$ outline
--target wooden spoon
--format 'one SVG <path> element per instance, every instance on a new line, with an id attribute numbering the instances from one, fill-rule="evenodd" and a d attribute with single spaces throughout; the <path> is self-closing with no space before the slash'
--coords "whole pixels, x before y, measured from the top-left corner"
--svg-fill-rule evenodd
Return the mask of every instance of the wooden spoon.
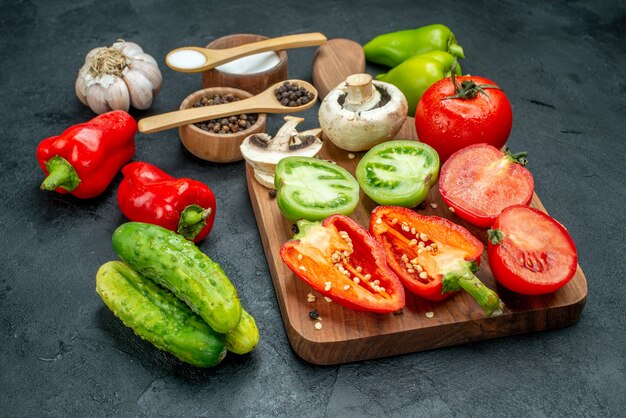
<path id="1" fill-rule="evenodd" d="M 148 134 L 198 122 L 213 119 L 244 113 L 291 113 L 305 110 L 311 107 L 316 103 L 318 93 L 314 86 L 304 80 L 286 80 L 290 83 L 303 87 L 315 96 L 307 103 L 299 106 L 291 107 L 282 105 L 276 98 L 274 91 L 282 85 L 282 81 L 271 86 L 263 92 L 249 98 L 220 105 L 206 106 L 180 110 L 144 118 L 138 122 L 138 128 L 140 132 Z"/>
<path id="2" fill-rule="evenodd" d="M 323 100 L 330 91 L 352 74 L 359 74 L 365 72 L 365 57 L 361 45 L 354 41 L 347 39 L 340 38 L 330 40 L 324 45 L 317 49 L 313 62 L 312 75 L 313 83 L 318 90 L 320 99 Z"/>
<path id="3" fill-rule="evenodd" d="M 189 73 L 200 72 L 208 70 L 241 57 L 262 52 L 303 47 L 316 46 L 325 44 L 327 39 L 323 34 L 317 32 L 313 33 L 309 33 L 289 35 L 260 41 L 225 49 L 210 49 L 198 47 L 184 47 L 176 49 L 168 53 L 166 57 L 166 63 L 171 69 L 182 72 Z"/>

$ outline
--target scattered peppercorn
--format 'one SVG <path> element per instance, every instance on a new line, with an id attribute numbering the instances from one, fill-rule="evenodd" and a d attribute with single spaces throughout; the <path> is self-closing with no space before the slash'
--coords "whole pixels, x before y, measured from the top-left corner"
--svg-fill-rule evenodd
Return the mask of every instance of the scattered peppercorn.
<path id="1" fill-rule="evenodd" d="M 285 81 L 281 86 L 274 90 L 275 97 L 283 106 L 292 107 L 300 106 L 308 103 L 314 99 L 315 95 L 303 87 L 300 87 L 296 84 Z"/>
<path id="2" fill-rule="evenodd" d="M 402 308 L 398 310 L 393 312 L 393 315 L 396 316 L 401 315 L 403 314 L 403 310 Z"/>
<path id="3" fill-rule="evenodd" d="M 277 195 L 277 191 L 273 189 L 271 190 L 269 190 L 268 194 L 270 199 L 275 199 Z"/>
<path id="4" fill-rule="evenodd" d="M 309 312 L 309 318 L 312 320 L 317 320 L 319 317 L 319 312 L 317 310 L 313 310 Z"/>
<path id="5" fill-rule="evenodd" d="M 291 228 L 291 232 L 295 234 L 299 233 L 299 229 L 297 224 L 292 224 Z"/>
<path id="6" fill-rule="evenodd" d="M 249 128 L 257 122 L 257 114 L 241 114 L 239 115 L 234 115 L 226 118 L 214 119 L 195 123 L 194 125 L 199 128 L 208 132 L 212 132 L 218 134 L 226 134 L 235 133 Z M 196 108 L 199 107 L 224 104 L 241 100 L 240 98 L 231 94 L 228 94 L 223 96 L 217 95 L 210 97 L 205 97 L 194 103 L 192 107 Z"/>

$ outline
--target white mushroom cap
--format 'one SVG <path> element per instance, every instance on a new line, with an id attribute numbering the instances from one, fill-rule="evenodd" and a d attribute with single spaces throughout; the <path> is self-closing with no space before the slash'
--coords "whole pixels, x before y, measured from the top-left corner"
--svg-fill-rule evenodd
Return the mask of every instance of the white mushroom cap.
<path id="1" fill-rule="evenodd" d="M 393 138 L 401 128 L 406 118 L 408 107 L 406 99 L 401 91 L 396 87 L 388 83 L 374 80 L 367 74 L 358 74 L 347 77 L 346 82 L 340 84 L 328 94 L 321 104 L 319 112 L 319 122 L 326 136 L 338 147 L 348 151 L 365 151 L 378 144 Z"/>

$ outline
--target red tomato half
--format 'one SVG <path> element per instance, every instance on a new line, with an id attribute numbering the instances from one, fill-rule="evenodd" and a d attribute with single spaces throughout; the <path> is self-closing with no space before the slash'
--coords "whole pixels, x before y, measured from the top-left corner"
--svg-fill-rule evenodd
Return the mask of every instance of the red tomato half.
<path id="1" fill-rule="evenodd" d="M 514 206 L 503 210 L 496 220 L 490 233 L 490 239 L 488 245 L 488 259 L 493 274 L 497 281 L 507 288 L 515 292 L 530 295 L 544 294 L 554 292 L 569 282 L 575 273 L 577 266 L 577 253 L 573 240 L 562 225 L 542 211 L 522 206 Z M 499 243 L 492 242 L 498 240 L 494 235 L 496 230 L 500 232 Z"/>
<path id="2" fill-rule="evenodd" d="M 419 140 L 431 146 L 437 151 L 442 162 L 446 160 L 455 152 L 469 145 L 480 143 L 487 143 L 499 149 L 503 147 L 510 135 L 512 124 L 512 112 L 510 104 L 504 92 L 498 88 L 482 88 L 485 93 L 473 91 L 469 98 L 459 98 L 445 99 L 456 94 L 455 85 L 450 77 L 436 82 L 425 91 L 418 104 L 415 114 L 415 124 Z M 485 85 L 496 86 L 492 81 L 482 77 L 474 76 L 454 77 L 459 86 L 465 86 L 471 89 L 471 82 L 480 87 Z"/>
<path id="3" fill-rule="evenodd" d="M 528 206 L 532 198 L 534 190 L 534 181 L 531 173 L 508 152 L 506 154 L 492 146 L 485 144 L 475 144 L 467 147 L 453 154 L 443 166 L 440 173 L 439 184 L 439 190 L 445 202 L 454 209 L 456 214 L 467 221 L 480 227 L 486 228 L 492 225 L 501 211 L 507 207 L 515 205 L 523 205 Z"/>

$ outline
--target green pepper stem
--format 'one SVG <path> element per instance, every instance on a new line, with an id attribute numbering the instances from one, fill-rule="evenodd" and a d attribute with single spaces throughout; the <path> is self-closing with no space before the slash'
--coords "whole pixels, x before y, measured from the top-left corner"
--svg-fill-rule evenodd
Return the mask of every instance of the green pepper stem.
<path id="1" fill-rule="evenodd" d="M 459 45 L 455 43 L 451 43 L 449 46 L 449 53 L 454 56 L 457 57 L 461 58 L 465 58 L 463 48 Z"/>
<path id="2" fill-rule="evenodd" d="M 206 209 L 196 204 L 193 204 L 186 207 L 182 212 L 180 216 L 178 225 L 177 232 L 189 240 L 194 240 L 199 233 L 206 225 L 206 219 L 211 215 L 212 211 L 210 207 Z"/>
<path id="3" fill-rule="evenodd" d="M 495 292 L 487 287 L 472 273 L 469 271 L 458 278 L 458 285 L 462 288 L 474 298 L 484 311 L 487 316 L 496 316 L 501 315 L 504 307 L 504 305 Z"/>
<path id="4" fill-rule="evenodd" d="M 207 209 L 201 212 L 191 211 L 184 211 L 181 218 L 180 225 L 185 226 L 190 226 L 195 225 L 206 220 L 210 216 L 211 212 L 211 208 L 207 208 Z"/>
<path id="5" fill-rule="evenodd" d="M 57 155 L 46 162 L 46 168 L 49 174 L 42 183 L 40 187 L 43 190 L 55 190 L 60 187 L 70 192 L 76 189 L 80 182 L 80 178 L 71 164 L 67 160 Z"/>

